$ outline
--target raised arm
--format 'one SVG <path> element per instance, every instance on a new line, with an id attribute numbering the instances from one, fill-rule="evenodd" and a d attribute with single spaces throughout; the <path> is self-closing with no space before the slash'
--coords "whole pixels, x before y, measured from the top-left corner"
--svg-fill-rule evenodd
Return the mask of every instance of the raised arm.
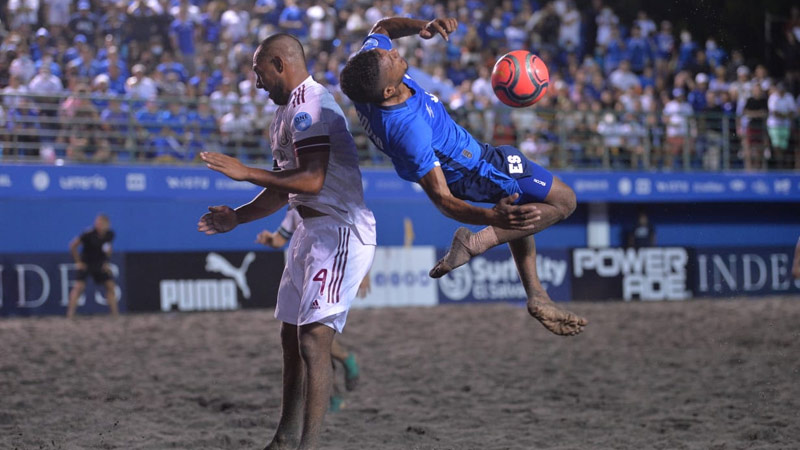
<path id="1" fill-rule="evenodd" d="M 522 229 L 531 230 L 535 229 L 535 223 L 541 218 L 539 209 L 534 205 L 530 204 L 522 205 L 514 205 L 518 194 L 504 198 L 496 205 L 490 209 L 475 206 L 453 196 L 447 185 L 444 175 L 440 167 L 435 167 L 419 180 L 420 185 L 438 209 L 446 216 L 463 223 L 495 226 L 508 229 Z"/>
<path id="2" fill-rule="evenodd" d="M 418 35 L 424 39 L 429 39 L 435 36 L 438 32 L 445 40 L 449 40 L 449 34 L 455 31 L 458 25 L 457 20 L 453 18 L 436 19 L 429 21 L 400 17 L 391 17 L 379 20 L 373 27 L 369 34 L 377 33 L 386 35 L 393 39 L 414 35 Z"/>
<path id="3" fill-rule="evenodd" d="M 272 171 L 246 166 L 235 158 L 220 153 L 202 152 L 201 157 L 208 167 L 224 174 L 235 180 L 249 182 L 259 186 L 288 193 L 293 193 L 315 195 L 322 189 L 327 171 L 329 156 L 329 151 L 302 153 L 298 156 L 298 168 L 278 171 Z"/>

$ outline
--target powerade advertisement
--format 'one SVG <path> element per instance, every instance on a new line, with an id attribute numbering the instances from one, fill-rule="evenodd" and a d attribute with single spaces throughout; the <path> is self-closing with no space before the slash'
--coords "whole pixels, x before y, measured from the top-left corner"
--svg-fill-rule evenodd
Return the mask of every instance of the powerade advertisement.
<path id="1" fill-rule="evenodd" d="M 516 265 L 507 246 L 500 246 L 489 250 L 483 254 L 472 258 L 470 262 L 456 269 L 439 280 L 439 303 L 461 303 L 476 302 L 480 303 L 501 302 L 525 302 L 527 297 L 517 271 Z M 554 301 L 569 301 L 572 296 L 568 254 L 566 250 L 561 251 L 546 250 L 537 252 L 537 272 L 543 286 Z M 447 250 L 439 249 L 437 253 L 437 259 L 443 257 Z"/>
<path id="2" fill-rule="evenodd" d="M 577 300 L 638 300 L 649 301 L 672 300 L 687 300 L 693 296 L 692 289 L 693 285 L 691 266 L 694 254 L 691 250 L 680 247 L 654 247 L 652 248 L 579 248 L 571 250 L 572 270 L 573 298 Z"/>
<path id="3" fill-rule="evenodd" d="M 284 265 L 284 256 L 282 252 L 208 252 L 154 253 L 127 253 L 126 266 L 130 269 L 127 274 L 129 278 L 128 289 L 128 311 L 211 311 L 274 307 Z"/>
<path id="4" fill-rule="evenodd" d="M 48 253 L 36 254 L 0 254 L 0 316 L 65 315 L 70 292 L 76 281 L 77 268 L 68 252 L 52 254 Z M 89 275 L 85 292 L 79 299 L 77 315 L 95 314 L 108 314 L 109 310 L 105 297 L 105 288 L 96 286 Z M 127 310 L 127 295 L 125 283 L 125 268 L 123 255 L 113 253 L 110 264 L 117 286 L 117 296 L 120 313 Z"/>

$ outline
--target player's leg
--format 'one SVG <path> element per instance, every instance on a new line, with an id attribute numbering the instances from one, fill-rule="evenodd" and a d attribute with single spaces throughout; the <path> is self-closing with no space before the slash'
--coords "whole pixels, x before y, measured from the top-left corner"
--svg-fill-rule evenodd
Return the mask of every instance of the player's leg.
<path id="1" fill-rule="evenodd" d="M 568 336 L 575 335 L 583 331 L 583 327 L 589 324 L 587 320 L 556 306 L 549 296 L 539 280 L 536 267 L 536 249 L 534 236 L 526 236 L 508 242 L 509 247 L 516 264 L 522 283 L 528 298 L 527 305 L 529 313 L 538 320 L 550 331 L 558 335 Z"/>
<path id="2" fill-rule="evenodd" d="M 303 421 L 305 369 L 299 348 L 299 341 L 298 326 L 283 322 L 281 329 L 281 342 L 283 354 L 282 394 L 281 413 L 277 430 L 271 442 L 266 446 L 264 450 L 296 449 L 299 442 Z"/>
<path id="3" fill-rule="evenodd" d="M 112 274 L 106 274 L 105 280 L 102 284 L 106 287 L 106 299 L 110 309 L 111 314 L 114 318 L 119 316 L 117 297 L 116 299 L 116 284 L 111 275 Z"/>
<path id="4" fill-rule="evenodd" d="M 536 224 L 536 230 L 512 230 L 489 226 L 475 233 L 464 227 L 457 229 L 448 252 L 431 270 L 429 275 L 434 278 L 439 278 L 454 269 L 466 263 L 474 256 L 480 254 L 497 245 L 509 242 L 536 233 L 570 216 L 576 207 L 576 199 L 573 190 L 557 178 L 553 177 L 550 190 L 542 202 L 533 203 L 540 209 L 541 218 Z"/>
<path id="5" fill-rule="evenodd" d="M 67 310 L 67 318 L 73 318 L 77 307 L 79 297 L 82 295 L 85 290 L 86 284 L 85 280 L 77 280 L 69 294 L 69 300 Z"/>
<path id="6" fill-rule="evenodd" d="M 333 359 L 340 362 L 344 368 L 345 374 L 345 386 L 348 392 L 356 388 L 359 378 L 359 370 L 354 353 L 347 350 L 344 346 L 340 344 L 338 339 L 334 339 L 331 350 L 331 355 Z"/>
<path id="7" fill-rule="evenodd" d="M 331 344 L 335 334 L 335 330 L 318 322 L 306 325 L 301 325 L 299 334 L 300 354 L 305 365 L 306 385 L 306 391 L 302 433 L 299 448 L 304 449 L 318 448 L 323 419 L 328 408 L 332 386 Z"/>

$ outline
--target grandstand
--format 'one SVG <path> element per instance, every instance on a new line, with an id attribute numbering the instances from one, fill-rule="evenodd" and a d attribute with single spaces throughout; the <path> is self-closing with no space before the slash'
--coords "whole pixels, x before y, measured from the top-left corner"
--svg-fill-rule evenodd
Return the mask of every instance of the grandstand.
<path id="1" fill-rule="evenodd" d="M 250 68 L 252 52 L 260 39 L 276 31 L 292 31 L 307 45 L 311 71 L 347 107 L 347 98 L 338 92 L 338 74 L 344 62 L 376 18 L 396 14 L 426 19 L 449 13 L 461 21 L 450 42 L 403 40 L 399 47 L 412 66 L 424 68 L 417 76 L 427 90 L 439 95 L 459 121 L 486 141 L 515 143 L 534 159 L 564 169 L 735 170 L 800 168 L 798 101 L 794 100 L 800 92 L 797 7 L 773 12 L 789 19 L 772 24 L 783 31 L 772 45 L 783 50 L 767 70 L 764 51 L 725 47 L 730 35 L 676 26 L 670 16 L 654 17 L 644 8 L 635 15 L 612 2 L 575 5 L 574 1 L 532 2 L 491 2 L 486 14 L 478 1 L 451 2 L 450 9 L 432 2 L 323 2 L 303 11 L 309 5 L 277 1 L 193 2 L 187 1 L 83 2 L 32 3 L 10 2 L 2 18 L 4 36 L 0 50 L 0 86 L 3 96 L 0 118 L 5 124 L 0 140 L 3 162 L 196 163 L 199 148 L 222 151 L 266 164 L 270 159 L 265 131 L 276 108 L 255 85 Z M 499 105 L 488 83 L 489 70 L 500 55 L 514 48 L 528 48 L 540 54 L 549 66 L 552 79 L 548 97 L 534 108 L 515 110 Z M 356 119 L 351 121 L 366 165 L 387 164 L 363 135 Z M 767 128 L 789 128 L 789 138 L 775 142 Z M 747 103 L 757 84 L 758 97 L 772 101 Z"/>

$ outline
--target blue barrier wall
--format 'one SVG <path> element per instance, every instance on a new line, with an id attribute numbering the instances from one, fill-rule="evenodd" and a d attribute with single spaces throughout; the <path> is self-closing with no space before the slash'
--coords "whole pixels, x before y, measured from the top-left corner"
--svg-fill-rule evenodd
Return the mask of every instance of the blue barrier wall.
<path id="1" fill-rule="evenodd" d="M 68 242 L 91 222 L 97 211 L 108 213 L 117 234 L 115 249 L 119 251 L 247 250 L 260 248 L 253 240 L 259 230 L 277 228 L 283 214 L 277 214 L 256 223 L 247 224 L 226 235 L 206 236 L 196 232 L 196 222 L 209 205 L 224 204 L 235 206 L 249 201 L 260 190 L 245 183 L 237 183 L 205 168 L 86 166 L 20 166 L 0 165 L 0 253 L 45 252 L 66 252 Z M 647 211 L 656 229 L 658 245 L 706 247 L 749 246 L 793 246 L 800 231 L 800 173 L 724 174 L 688 173 L 675 174 L 643 173 L 566 172 L 557 174 L 576 191 L 580 203 L 576 213 L 566 221 L 537 235 L 537 246 L 546 249 L 562 249 L 586 246 L 587 202 L 608 202 L 612 246 L 623 245 L 622 233 L 633 224 L 640 209 Z M 458 224 L 438 213 L 418 186 L 404 181 L 388 170 L 364 170 L 364 185 L 367 204 L 375 213 L 378 223 L 378 241 L 380 245 L 403 245 L 405 218 L 412 221 L 417 245 L 446 246 Z"/>

